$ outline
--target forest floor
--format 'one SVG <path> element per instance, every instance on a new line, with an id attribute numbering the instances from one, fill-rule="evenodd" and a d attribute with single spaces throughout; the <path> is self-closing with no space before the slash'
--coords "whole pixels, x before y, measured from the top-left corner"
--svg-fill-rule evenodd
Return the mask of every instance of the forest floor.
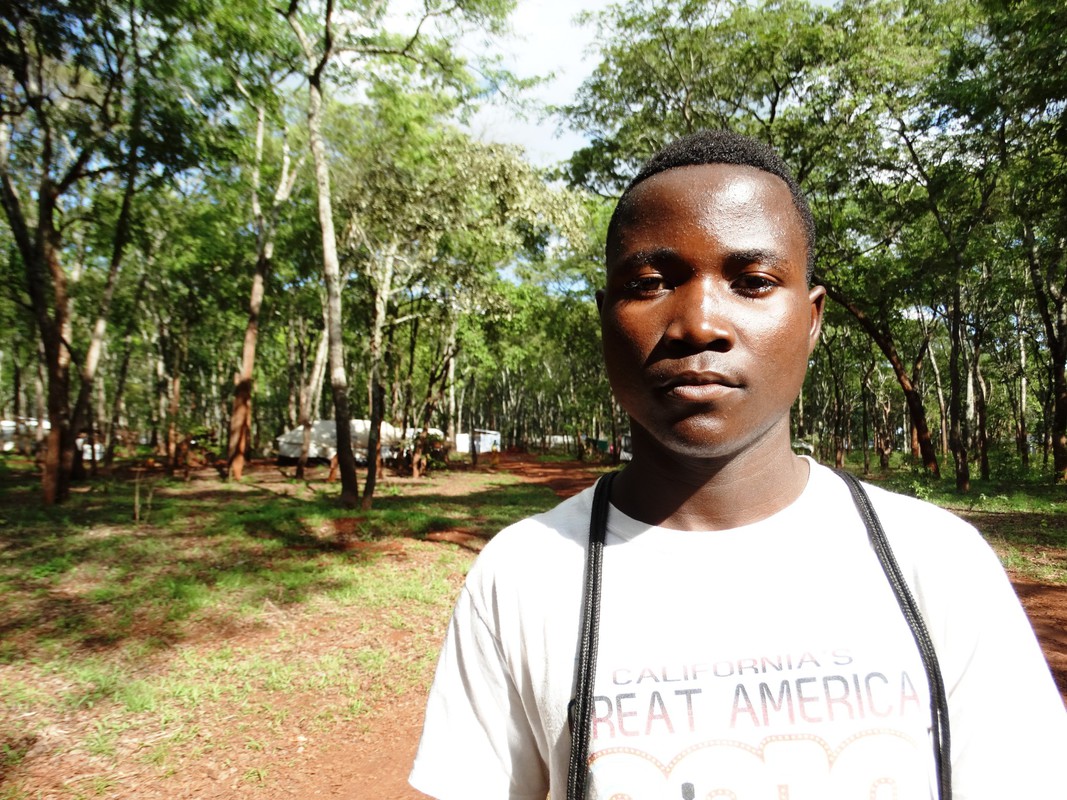
<path id="1" fill-rule="evenodd" d="M 229 658 L 225 680 L 232 680 L 239 663 L 251 689 L 242 697 L 240 706 L 200 715 L 196 723 L 139 729 L 136 724 L 112 731 L 105 701 L 55 719 L 22 742 L 9 738 L 0 744 L 8 753 L 18 750 L 18 758 L 0 759 L 0 800 L 91 798 L 290 798 L 334 797 L 401 800 L 424 798 L 405 783 L 419 739 L 425 696 L 435 654 L 422 654 L 443 636 L 448 602 L 427 617 L 397 622 L 403 606 L 357 616 L 329 606 L 307 609 L 268 602 L 268 610 L 252 624 L 219 624 L 177 644 L 186 663 L 202 663 L 223 647 Z M 1067 695 L 1067 549 L 1016 535 L 1038 521 L 1009 513 L 962 513 L 981 527 L 1001 555 L 1038 634 L 1062 694 Z M 331 654 L 368 643 L 409 660 L 414 666 L 350 719 L 335 715 L 324 721 L 309 705 L 343 702 L 342 698 L 300 691 L 269 692 L 252 678 L 256 668 L 233 654 L 256 654 L 257 664 L 293 658 L 294 642 L 302 663 L 326 664 Z M 453 597 L 485 535 L 467 530 L 434 529 L 421 540 L 401 536 L 375 541 L 351 541 L 351 556 L 372 558 L 402 576 L 445 575 L 445 596 Z M 551 462 L 504 456 L 493 467 L 525 484 L 548 488 L 561 498 L 588 486 L 601 471 L 577 462 Z M 276 493 L 293 492 L 294 482 L 277 468 L 260 465 L 245 481 Z M 201 499 L 234 490 L 205 469 L 189 483 Z M 460 473 L 434 483 L 435 496 L 462 495 L 471 489 Z M 1056 544 L 1067 541 L 1067 514 L 1041 515 L 1041 529 L 1054 528 Z M 152 658 L 142 668 L 153 671 Z M 35 705 L 25 716 L 40 713 Z"/>

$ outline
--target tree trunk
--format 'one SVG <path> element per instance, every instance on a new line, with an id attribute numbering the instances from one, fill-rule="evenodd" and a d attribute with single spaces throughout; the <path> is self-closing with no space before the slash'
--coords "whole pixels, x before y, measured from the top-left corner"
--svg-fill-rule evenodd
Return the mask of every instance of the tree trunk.
<path id="1" fill-rule="evenodd" d="M 1064 360 L 1060 359 L 1053 366 L 1053 407 L 1051 433 L 1053 460 L 1053 468 L 1058 482 L 1067 482 L 1067 374 L 1065 368 Z"/>
<path id="2" fill-rule="evenodd" d="M 958 279 L 955 284 L 950 312 L 950 356 L 949 360 L 950 380 L 950 444 L 954 461 L 956 490 L 964 494 L 970 490 L 970 471 L 968 447 L 969 432 L 964 407 L 964 377 L 961 366 L 963 356 L 962 293 Z"/>
<path id="3" fill-rule="evenodd" d="M 328 46 L 321 58 L 316 58 L 296 14 L 296 3 L 289 7 L 287 19 L 299 41 L 308 64 L 308 102 L 307 113 L 309 142 L 313 158 L 323 252 L 323 271 L 327 297 L 327 326 L 330 381 L 336 423 L 337 459 L 341 482 L 341 504 L 354 507 L 360 500 L 355 458 L 352 448 L 349 403 L 347 394 L 348 384 L 344 355 L 342 312 L 342 281 L 333 216 L 329 164 L 322 129 L 322 77 L 331 55 Z M 329 40 L 331 21 L 328 11 L 325 23 Z"/>
<path id="4" fill-rule="evenodd" d="M 864 375 L 861 386 L 862 418 L 863 456 L 863 475 L 870 475 L 870 451 L 869 440 L 870 404 L 873 393 L 870 382 L 874 367 L 873 362 Z"/>
<path id="5" fill-rule="evenodd" d="M 180 409 L 181 389 L 181 376 L 176 368 L 174 373 L 170 377 L 170 401 L 168 411 L 168 418 L 166 442 L 168 463 L 168 471 L 174 475 L 183 465 L 184 448 L 180 439 L 180 432 L 178 426 L 178 418 Z"/>
<path id="6" fill-rule="evenodd" d="M 257 110 L 257 122 L 255 152 L 252 170 L 251 202 L 253 219 L 257 235 L 257 255 L 248 307 L 249 314 L 243 343 L 241 367 L 235 378 L 235 391 L 230 421 L 227 457 L 228 477 L 240 481 L 250 443 L 254 371 L 259 319 L 264 296 L 265 282 L 271 266 L 275 241 L 277 217 L 281 206 L 288 201 L 295 183 L 296 169 L 291 169 L 288 146 L 283 147 L 282 167 L 269 215 L 264 213 L 260 197 L 261 171 L 265 133 L 265 110 L 261 105 Z"/>
<path id="7" fill-rule="evenodd" d="M 939 368 L 932 346 L 929 352 L 930 361 L 936 386 L 940 419 L 940 449 L 942 453 L 948 452 L 949 448 L 948 418 L 947 407 Z"/>
<path id="8" fill-rule="evenodd" d="M 1016 313 L 1017 325 L 1016 339 L 1019 352 L 1019 388 L 1017 401 L 1018 405 L 1015 436 L 1017 449 L 1023 469 L 1029 471 L 1030 463 L 1029 459 L 1030 451 L 1028 432 L 1027 397 L 1026 353 L 1021 324 L 1022 314 L 1022 304 L 1020 303 Z"/>
<path id="9" fill-rule="evenodd" d="M 881 330 L 862 309 L 847 299 L 844 295 L 828 284 L 824 284 L 830 297 L 848 310 L 887 358 L 901 387 L 912 422 L 916 429 L 919 442 L 920 454 L 924 467 L 936 477 L 940 478 L 940 469 L 931 439 L 921 395 L 917 390 L 911 380 L 888 332 Z"/>
<path id="10" fill-rule="evenodd" d="M 1027 251 L 1028 268 L 1037 301 L 1037 307 L 1044 326 L 1048 342 L 1049 360 L 1048 370 L 1051 378 L 1052 400 L 1050 435 L 1055 479 L 1060 482 L 1067 482 L 1067 293 L 1055 281 L 1054 275 L 1058 272 L 1067 278 L 1067 260 L 1062 247 L 1057 249 L 1058 264 L 1045 264 L 1039 251 L 1034 231 L 1030 225 L 1024 224 L 1023 228 Z"/>
<path id="11" fill-rule="evenodd" d="M 384 332 L 388 317 L 389 298 L 391 294 L 397 249 L 397 242 L 393 242 L 374 259 L 370 269 L 374 295 L 373 300 L 374 312 L 370 331 L 368 388 L 370 412 L 370 427 L 368 437 L 367 455 L 368 465 L 361 505 L 363 510 L 371 509 L 381 458 L 380 432 L 384 414 L 384 389 L 381 376 L 383 357 Z"/>
<path id="12" fill-rule="evenodd" d="M 240 370 L 235 376 L 233 406 L 230 421 L 227 454 L 227 474 L 230 479 L 241 480 L 250 442 L 252 409 L 253 376 L 258 334 L 259 317 L 263 299 L 265 278 L 269 263 L 269 254 L 261 251 L 257 259 L 249 303 L 249 314 L 244 337 Z"/>
<path id="13" fill-rule="evenodd" d="M 303 480 L 309 455 L 312 423 L 317 415 L 318 403 L 322 389 L 328 357 L 328 339 L 325 329 L 320 336 L 310 374 L 301 376 L 299 407 L 299 423 L 303 428 L 303 437 L 301 453 L 298 459 L 295 476 Z"/>
<path id="14" fill-rule="evenodd" d="M 972 373 L 975 391 L 975 401 L 976 447 L 978 452 L 980 475 L 982 479 L 988 481 L 990 477 L 988 425 L 988 410 L 987 403 L 988 389 L 980 365 L 980 346 L 976 341 L 974 352 L 974 359 L 972 367 Z"/>
<path id="15" fill-rule="evenodd" d="M 922 386 L 922 373 L 924 360 L 930 345 L 930 336 L 924 325 L 924 340 L 913 362 L 911 381 L 913 386 L 918 387 Z M 912 457 L 917 460 L 921 459 L 921 450 L 919 438 L 919 430 L 909 412 L 908 416 L 909 422 L 908 427 Z"/>
<path id="16" fill-rule="evenodd" d="M 46 404 L 49 426 L 42 468 L 42 492 L 44 505 L 60 504 L 69 497 L 73 464 L 74 436 L 70 414 L 70 353 L 67 346 L 71 340 L 70 305 L 66 277 L 60 261 L 62 238 L 55 224 L 56 205 L 61 189 L 53 183 L 46 169 L 37 188 L 36 229 L 31 230 L 18 196 L 6 170 L 7 126 L 3 126 L 4 137 L 0 144 L 5 163 L 0 166 L 0 200 L 25 269 L 26 283 L 43 350 L 47 379 Z"/>

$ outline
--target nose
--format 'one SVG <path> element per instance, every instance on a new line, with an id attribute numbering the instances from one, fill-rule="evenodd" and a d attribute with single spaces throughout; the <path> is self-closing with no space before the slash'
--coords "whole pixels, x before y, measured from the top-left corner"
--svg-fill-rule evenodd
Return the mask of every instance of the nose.
<path id="1" fill-rule="evenodd" d="M 666 330 L 666 338 L 669 346 L 686 351 L 697 351 L 710 350 L 722 352 L 730 350 L 734 345 L 735 333 L 729 312 L 729 298 L 713 276 L 698 276 L 674 288 L 670 320 Z"/>

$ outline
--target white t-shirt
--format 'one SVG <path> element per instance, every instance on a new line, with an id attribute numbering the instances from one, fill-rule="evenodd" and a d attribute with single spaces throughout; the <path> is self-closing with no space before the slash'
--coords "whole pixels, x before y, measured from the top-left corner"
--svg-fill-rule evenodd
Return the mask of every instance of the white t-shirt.
<path id="1" fill-rule="evenodd" d="M 601 618 L 587 796 L 592 800 L 735 798 L 739 800 L 901 800 L 935 797 L 928 686 L 915 642 L 874 554 L 845 484 L 829 470 L 812 463 L 808 487 L 791 506 L 758 523 L 727 531 L 693 532 L 649 526 L 610 509 L 604 555 Z M 508 527 L 490 542 L 474 564 L 458 601 L 430 695 L 422 740 L 410 780 L 416 789 L 445 800 L 564 800 L 570 743 L 566 706 L 572 699 L 592 489 L 547 512 Z M 1066 797 L 1057 762 L 1067 754 L 1067 716 L 1031 629 L 994 554 L 971 526 L 935 506 L 868 487 L 899 564 L 928 623 L 949 695 L 955 799 Z"/>

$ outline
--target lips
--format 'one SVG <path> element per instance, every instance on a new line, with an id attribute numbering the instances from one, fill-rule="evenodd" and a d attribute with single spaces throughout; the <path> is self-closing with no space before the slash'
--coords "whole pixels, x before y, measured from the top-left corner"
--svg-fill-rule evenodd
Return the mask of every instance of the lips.
<path id="1" fill-rule="evenodd" d="M 660 383 L 660 387 L 668 397 L 690 402 L 709 402 L 723 397 L 740 388 L 740 382 L 733 378 L 714 371 L 685 371 L 673 375 Z"/>

